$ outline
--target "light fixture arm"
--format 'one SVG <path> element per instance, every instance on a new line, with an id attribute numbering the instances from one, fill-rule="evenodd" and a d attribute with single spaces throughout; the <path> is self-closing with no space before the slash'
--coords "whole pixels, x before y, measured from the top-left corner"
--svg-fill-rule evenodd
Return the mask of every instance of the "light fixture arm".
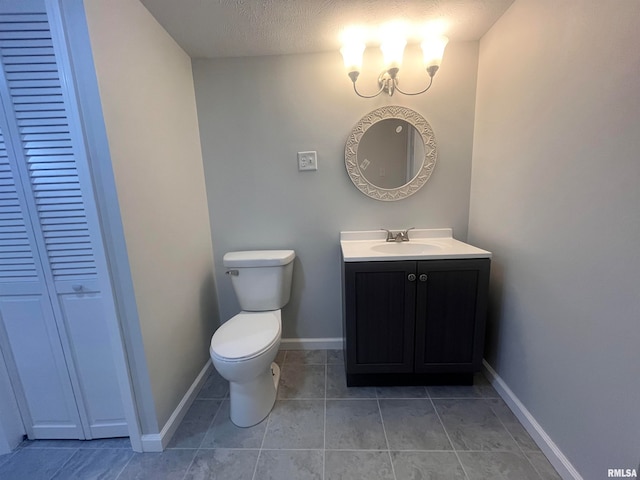
<path id="1" fill-rule="evenodd" d="M 357 89 L 356 82 L 359 76 L 359 72 L 355 71 L 349 72 L 348 75 L 352 81 L 354 90 L 357 95 L 362 98 L 375 98 L 383 92 L 387 92 L 389 96 L 393 96 L 394 92 L 397 91 L 403 95 L 414 96 L 424 93 L 429 90 L 433 83 L 433 78 L 439 67 L 437 66 L 431 66 L 426 69 L 429 76 L 429 82 L 425 89 L 418 92 L 406 92 L 399 88 L 398 83 L 398 69 L 394 68 L 381 73 L 378 78 L 378 83 L 380 88 L 375 94 L 367 95 L 360 93 Z"/>
<path id="2" fill-rule="evenodd" d="M 438 68 L 437 66 L 432 66 L 427 69 L 430 79 L 429 83 L 426 88 L 418 92 L 412 93 L 406 92 L 402 90 L 398 87 L 397 82 L 395 82 L 395 89 L 399 92 L 405 95 L 412 96 L 419 95 L 429 90 L 432 85 L 433 81 L 433 78 Z"/>
<path id="3" fill-rule="evenodd" d="M 354 92 L 360 97 L 363 98 L 373 98 L 379 95 L 384 90 L 385 86 L 381 86 L 380 90 L 374 94 L 372 95 L 366 95 L 359 93 L 356 86 L 356 82 L 360 72 L 354 71 L 348 73 L 348 75 L 352 81 L 353 85 Z"/>

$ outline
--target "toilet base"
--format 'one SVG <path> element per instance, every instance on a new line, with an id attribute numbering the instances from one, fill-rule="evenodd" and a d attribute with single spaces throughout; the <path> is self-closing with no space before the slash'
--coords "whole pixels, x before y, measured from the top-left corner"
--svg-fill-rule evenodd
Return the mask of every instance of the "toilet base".
<path id="1" fill-rule="evenodd" d="M 245 428 L 250 427 L 259 423 L 266 418 L 272 409 L 275 402 L 280 375 L 280 368 L 274 361 L 270 367 L 262 374 L 251 382 L 241 383 L 230 382 L 230 416 L 231 420 L 236 426 Z"/>

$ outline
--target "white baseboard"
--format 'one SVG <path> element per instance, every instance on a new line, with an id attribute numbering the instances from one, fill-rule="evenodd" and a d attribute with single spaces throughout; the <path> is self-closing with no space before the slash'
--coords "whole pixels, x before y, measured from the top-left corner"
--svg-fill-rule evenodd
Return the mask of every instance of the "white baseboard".
<path id="1" fill-rule="evenodd" d="M 281 340 L 280 349 L 285 350 L 312 350 L 335 349 L 339 350 L 343 349 L 343 337 L 335 337 L 333 338 L 284 338 Z"/>
<path id="2" fill-rule="evenodd" d="M 143 434 L 141 438 L 143 452 L 162 452 L 166 447 L 176 431 L 201 388 L 213 368 L 211 360 L 208 360 L 174 411 L 158 434 Z"/>
<path id="3" fill-rule="evenodd" d="M 541 426 L 499 375 L 495 371 L 486 360 L 483 360 L 484 372 L 490 382 L 530 435 L 543 452 L 553 466 L 563 479 L 583 480 L 583 478 L 577 471 L 566 457 Z"/>
<path id="4" fill-rule="evenodd" d="M 142 448 L 142 452 L 146 453 L 151 452 L 162 452 L 163 450 L 161 435 L 159 434 L 143 434 L 141 437 Z"/>

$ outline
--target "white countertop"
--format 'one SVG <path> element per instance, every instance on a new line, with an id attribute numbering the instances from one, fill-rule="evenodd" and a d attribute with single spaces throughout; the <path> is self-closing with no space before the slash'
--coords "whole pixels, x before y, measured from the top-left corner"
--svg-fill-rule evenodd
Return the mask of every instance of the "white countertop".
<path id="1" fill-rule="evenodd" d="M 344 262 L 381 261 L 447 259 L 491 258 L 491 252 L 470 245 L 453 238 L 451 228 L 443 228 L 441 229 L 419 229 L 409 230 L 409 242 L 386 242 L 386 232 L 382 230 L 366 231 L 344 231 L 340 233 L 340 242 Z"/>

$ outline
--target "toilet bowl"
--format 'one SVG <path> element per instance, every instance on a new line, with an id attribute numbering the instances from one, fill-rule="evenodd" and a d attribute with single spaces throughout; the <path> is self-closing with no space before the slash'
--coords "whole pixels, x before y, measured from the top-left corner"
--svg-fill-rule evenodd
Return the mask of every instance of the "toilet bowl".
<path id="1" fill-rule="evenodd" d="M 242 311 L 227 321 L 216 330 L 210 342 L 210 355 L 214 366 L 221 376 L 230 382 L 230 415 L 232 423 L 241 427 L 248 427 L 259 423 L 269 414 L 275 402 L 281 369 L 274 361 L 279 348 L 281 337 L 281 308 L 289 301 L 293 261 L 296 253 L 292 250 L 263 251 L 231 252 L 224 255 L 223 263 L 227 268 Z"/>
<path id="2" fill-rule="evenodd" d="M 279 348 L 281 336 L 281 310 L 262 312 L 242 312 L 232 318 L 220 327 L 212 338 L 210 348 L 210 354 L 214 366 L 221 376 L 230 382 L 230 416 L 233 423 L 241 427 L 249 427 L 262 421 L 269 413 L 275 401 L 280 374 L 280 370 L 277 364 L 273 363 Z"/>

